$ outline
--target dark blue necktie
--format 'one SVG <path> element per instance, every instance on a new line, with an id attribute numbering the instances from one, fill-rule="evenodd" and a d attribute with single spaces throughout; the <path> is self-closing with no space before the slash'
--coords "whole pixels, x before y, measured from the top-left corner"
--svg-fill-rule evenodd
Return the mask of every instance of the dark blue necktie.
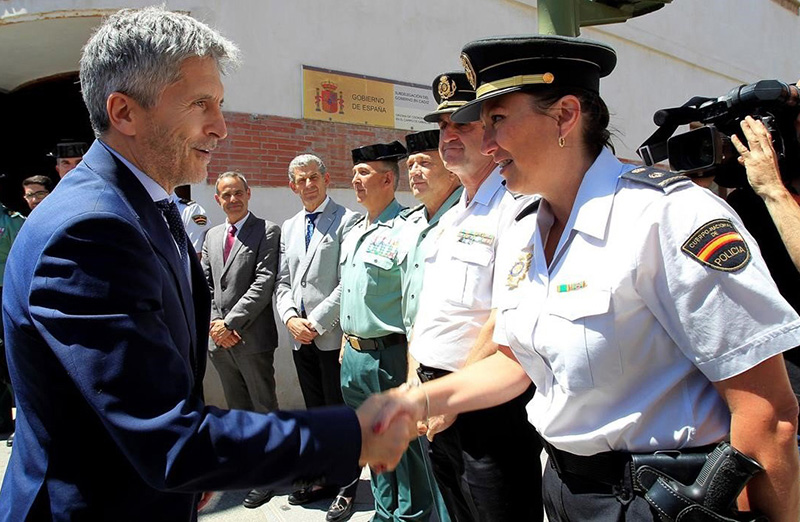
<path id="1" fill-rule="evenodd" d="M 311 238 L 313 234 L 315 221 L 319 214 L 319 211 L 314 213 L 307 213 L 306 216 L 305 246 L 307 251 Z M 305 319 L 305 309 L 303 300 L 301 298 L 301 314 Z"/>
<path id="2" fill-rule="evenodd" d="M 311 238 L 313 234 L 315 221 L 319 214 L 320 213 L 306 213 L 306 222 L 305 243 L 306 251 L 310 243 Z"/>
<path id="3" fill-rule="evenodd" d="M 168 198 L 154 202 L 162 213 L 166 220 L 173 238 L 178 247 L 184 271 L 186 271 L 188 266 L 188 240 L 183 221 L 175 203 Z"/>

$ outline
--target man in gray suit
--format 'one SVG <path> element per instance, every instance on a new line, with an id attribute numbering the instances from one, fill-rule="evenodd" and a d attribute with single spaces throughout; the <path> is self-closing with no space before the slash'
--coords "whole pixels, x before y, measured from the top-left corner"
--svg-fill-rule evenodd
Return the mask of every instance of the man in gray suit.
<path id="1" fill-rule="evenodd" d="M 248 209 L 251 193 L 244 176 L 236 172 L 225 172 L 217 178 L 215 199 L 227 216 L 226 222 L 209 230 L 203 246 L 202 267 L 212 295 L 209 349 L 211 361 L 219 373 L 228 408 L 262 412 L 278 409 L 273 363 L 278 337 L 272 307 L 272 296 L 279 264 L 280 230 L 277 225 L 253 215 Z M 244 507 L 255 508 L 268 501 L 274 494 L 272 490 L 255 489 L 244 500 Z"/>
<path id="2" fill-rule="evenodd" d="M 305 208 L 283 223 L 281 235 L 281 266 L 276 289 L 276 301 L 279 314 L 293 338 L 293 357 L 306 406 L 310 408 L 343 403 L 340 384 L 340 369 L 338 357 L 341 345 L 342 331 L 339 325 L 339 308 L 340 288 L 338 271 L 340 246 L 345 235 L 361 216 L 334 202 L 327 194 L 330 178 L 324 163 L 318 156 L 303 154 L 293 159 L 288 169 L 290 187 L 300 198 Z M 352 511 L 356 480 L 352 486 L 342 488 L 330 508 L 326 517 L 329 522 L 345 519 Z M 304 504 L 334 495 L 336 488 L 332 486 L 322 487 L 317 486 L 296 491 L 288 497 L 291 504 Z"/>

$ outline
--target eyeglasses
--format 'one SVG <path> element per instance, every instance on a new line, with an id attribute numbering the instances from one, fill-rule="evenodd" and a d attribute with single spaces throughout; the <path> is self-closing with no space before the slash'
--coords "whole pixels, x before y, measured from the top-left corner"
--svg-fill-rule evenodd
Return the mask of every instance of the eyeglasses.
<path id="1" fill-rule="evenodd" d="M 49 191 L 36 191 L 38 192 L 29 193 L 25 193 L 23 197 L 27 200 L 33 200 L 42 199 L 48 195 L 49 195 Z"/>

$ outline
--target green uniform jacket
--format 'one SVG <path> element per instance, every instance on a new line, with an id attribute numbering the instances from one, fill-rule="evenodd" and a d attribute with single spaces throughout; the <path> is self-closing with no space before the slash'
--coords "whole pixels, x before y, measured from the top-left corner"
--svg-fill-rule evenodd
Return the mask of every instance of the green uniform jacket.
<path id="1" fill-rule="evenodd" d="M 429 244 L 436 241 L 439 235 L 431 232 L 438 225 L 440 218 L 458 202 L 463 191 L 463 187 L 458 187 L 444 202 L 433 216 L 429 220 L 424 205 L 412 212 L 401 214 L 401 219 L 405 220 L 404 230 L 403 251 L 401 255 L 402 306 L 404 326 L 409 336 L 417 313 L 423 282 L 424 266 Z"/>
<path id="2" fill-rule="evenodd" d="M 10 210 L 0 203 L 0 287 L 2 286 L 2 282 L 5 270 L 6 261 L 12 245 L 20 229 L 25 222 L 25 218 L 17 212 Z"/>
<path id="3" fill-rule="evenodd" d="M 395 219 L 404 208 L 396 200 L 392 201 L 378 218 L 365 229 L 363 221 L 355 225 L 347 237 L 342 247 L 341 274 L 341 300 L 340 304 L 341 326 L 345 333 L 364 338 L 375 338 L 394 333 L 405 333 L 401 308 L 400 251 L 403 221 Z"/>

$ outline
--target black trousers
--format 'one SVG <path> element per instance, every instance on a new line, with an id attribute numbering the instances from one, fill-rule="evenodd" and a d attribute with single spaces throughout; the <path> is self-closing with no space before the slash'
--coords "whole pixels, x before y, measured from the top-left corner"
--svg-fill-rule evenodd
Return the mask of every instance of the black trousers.
<path id="1" fill-rule="evenodd" d="M 301 345 L 300 349 L 291 351 L 296 368 L 299 382 L 306 407 L 310 408 L 333 405 L 343 404 L 340 377 L 339 350 L 326 351 L 320 350 L 313 341 L 309 344 Z"/>
<path id="2" fill-rule="evenodd" d="M 645 499 L 639 495 L 628 496 L 611 493 L 611 487 L 570 477 L 563 480 L 551 466 L 547 465 L 544 473 L 543 498 L 545 509 L 549 522 L 620 522 L 624 521 L 637 522 L 657 522 L 659 519 Z"/>
<path id="3" fill-rule="evenodd" d="M 531 386 L 525 393 L 509 402 L 493 408 L 461 414 L 450 428 L 435 436 L 431 445 L 431 461 L 435 476 L 451 518 L 455 522 L 495 522 L 542 521 L 543 515 L 541 496 L 541 442 L 533 426 L 528 422 L 525 407 L 533 395 L 535 387 Z"/>

